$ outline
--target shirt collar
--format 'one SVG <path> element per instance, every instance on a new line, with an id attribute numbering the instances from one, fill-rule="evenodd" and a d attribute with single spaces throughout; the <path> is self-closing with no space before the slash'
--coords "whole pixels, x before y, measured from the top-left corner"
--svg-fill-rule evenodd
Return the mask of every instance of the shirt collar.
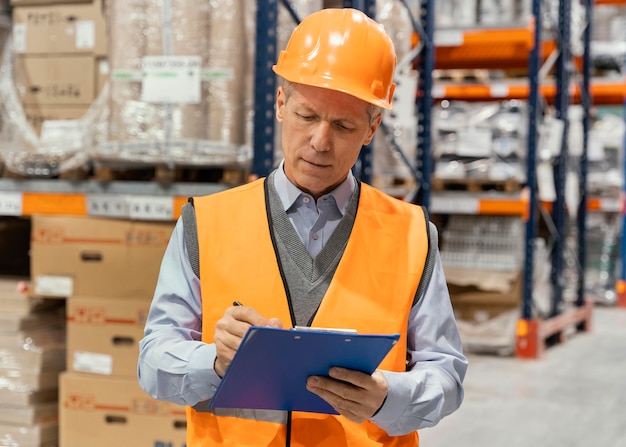
<path id="1" fill-rule="evenodd" d="M 276 170 L 274 177 L 274 185 L 277 191 L 284 209 L 286 211 L 293 205 L 303 192 L 296 187 L 286 176 L 284 172 L 284 159 Z M 344 215 L 349 203 L 350 198 L 356 186 L 356 180 L 350 170 L 347 177 L 339 186 L 326 195 L 333 196 L 340 212 Z"/>

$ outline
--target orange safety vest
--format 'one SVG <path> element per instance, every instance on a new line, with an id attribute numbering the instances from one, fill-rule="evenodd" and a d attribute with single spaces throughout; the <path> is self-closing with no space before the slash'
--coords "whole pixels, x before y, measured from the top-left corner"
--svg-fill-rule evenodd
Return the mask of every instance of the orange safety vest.
<path id="1" fill-rule="evenodd" d="M 381 370 L 406 371 L 406 351 L 407 321 L 422 274 L 428 248 L 427 222 L 422 208 L 387 196 L 367 185 L 362 183 L 357 214 L 347 246 L 311 326 L 323 327 L 350 327 L 364 333 L 400 333 L 400 340 L 380 365 Z M 289 306 L 268 224 L 263 178 L 252 183 L 211 195 L 194 198 L 200 259 L 203 323 L 203 342 L 212 343 L 215 325 L 233 301 L 238 300 L 256 309 L 262 316 L 280 318 L 286 328 L 291 325 Z M 419 442 L 417 431 L 403 436 L 390 436 L 372 422 L 355 423 L 342 416 L 299 412 L 292 412 L 290 446 L 366 447 L 371 446 L 416 447 Z M 199 412 L 188 406 L 187 413 L 187 447 L 222 446 L 286 446 L 287 424 Z"/>

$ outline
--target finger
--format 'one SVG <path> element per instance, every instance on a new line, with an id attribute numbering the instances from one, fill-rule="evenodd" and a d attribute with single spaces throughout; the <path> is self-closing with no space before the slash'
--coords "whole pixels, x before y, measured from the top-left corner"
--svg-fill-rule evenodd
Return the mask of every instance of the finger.
<path id="1" fill-rule="evenodd" d="M 331 379 L 320 377 L 311 377 L 307 382 L 307 389 L 317 395 L 324 400 L 330 405 L 339 413 L 351 420 L 357 423 L 361 423 L 367 419 L 362 413 L 359 408 L 360 406 L 355 402 L 345 399 L 340 395 L 335 392 L 339 389 L 334 387 L 333 379 Z M 340 385 L 345 387 L 350 385 Z"/>

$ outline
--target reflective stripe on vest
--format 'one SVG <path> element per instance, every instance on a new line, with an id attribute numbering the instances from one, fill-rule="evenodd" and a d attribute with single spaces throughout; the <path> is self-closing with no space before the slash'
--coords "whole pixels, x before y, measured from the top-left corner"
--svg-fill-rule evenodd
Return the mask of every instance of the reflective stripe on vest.
<path id="1" fill-rule="evenodd" d="M 395 371 L 406 371 L 406 332 L 408 317 L 424 266 L 428 245 L 424 212 L 420 207 L 389 197 L 362 183 L 357 214 L 347 246 L 311 326 L 353 328 L 364 333 L 401 333 L 400 340 L 381 364 L 380 369 Z M 212 343 L 216 323 L 235 299 L 254 308 L 263 316 L 280 318 L 285 327 L 292 327 L 289 306 L 270 232 L 266 207 L 264 178 L 252 183 L 208 196 L 194 198 L 199 241 L 203 320 L 203 342 Z M 370 446 L 418 446 L 417 432 L 393 438 L 370 421 L 357 425 L 342 416 L 292 412 L 291 446 L 365 447 Z M 188 409 L 188 447 L 211 446 L 286 446 L 286 425 L 279 423 L 252 419 L 254 412 L 242 412 L 235 416 L 219 416 Z"/>

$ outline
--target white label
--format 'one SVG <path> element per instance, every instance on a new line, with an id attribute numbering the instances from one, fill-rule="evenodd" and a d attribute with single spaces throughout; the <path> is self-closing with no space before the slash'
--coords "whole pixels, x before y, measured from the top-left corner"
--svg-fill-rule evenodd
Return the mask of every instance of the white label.
<path id="1" fill-rule="evenodd" d="M 42 127 L 40 140 L 43 145 L 61 147 L 65 149 L 82 149 L 85 135 L 85 130 L 79 120 L 47 120 L 42 123 Z"/>
<path id="2" fill-rule="evenodd" d="M 90 194 L 86 196 L 87 209 L 88 215 L 93 216 L 108 217 L 127 218 L 129 215 L 129 208 L 128 201 L 125 196 L 120 195 L 98 194 Z"/>
<path id="3" fill-rule="evenodd" d="M 103 354 L 92 353 L 88 352 L 76 351 L 73 355 L 73 368 L 75 371 L 107 375 L 111 375 L 113 370 L 113 361 L 112 356 Z"/>
<path id="4" fill-rule="evenodd" d="M 75 44 L 77 49 L 93 49 L 95 46 L 95 38 L 96 34 L 95 29 L 95 22 L 92 20 L 86 21 L 76 21 L 76 39 Z"/>
<path id="5" fill-rule="evenodd" d="M 448 46 L 461 46 L 464 42 L 464 32 L 457 30 L 439 30 L 434 32 L 434 40 L 435 46 L 441 46 L 439 47 Z"/>
<path id="6" fill-rule="evenodd" d="M 457 196 L 451 197 L 449 196 L 433 195 L 431 202 L 431 212 L 441 214 L 478 214 L 479 210 L 479 200 L 467 195 Z"/>
<path id="7" fill-rule="evenodd" d="M 490 85 L 490 93 L 492 98 L 504 98 L 508 97 L 509 93 L 509 87 L 507 84 L 501 83 L 495 83 Z"/>
<path id="8" fill-rule="evenodd" d="M 173 202 L 172 198 L 166 197 L 142 196 L 131 196 L 128 198 L 129 202 L 129 216 L 131 219 L 146 220 L 169 220 L 173 219 Z"/>
<path id="9" fill-rule="evenodd" d="M 0 192 L 0 215 L 7 216 L 20 216 L 22 213 L 22 192 Z"/>
<path id="10" fill-rule="evenodd" d="M 143 58 L 142 63 L 143 76 L 141 100 L 149 103 L 164 104 L 172 103 L 179 104 L 196 104 L 200 102 L 201 96 L 201 56 L 148 56 Z"/>
<path id="11" fill-rule="evenodd" d="M 40 275 L 35 278 L 35 294 L 43 296 L 70 297 L 73 293 L 73 278 L 64 276 L 56 276 Z"/>
<path id="12" fill-rule="evenodd" d="M 17 53 L 22 53 L 26 52 L 27 46 L 27 27 L 26 23 L 17 23 L 13 25 L 12 35 L 14 50 Z"/>

